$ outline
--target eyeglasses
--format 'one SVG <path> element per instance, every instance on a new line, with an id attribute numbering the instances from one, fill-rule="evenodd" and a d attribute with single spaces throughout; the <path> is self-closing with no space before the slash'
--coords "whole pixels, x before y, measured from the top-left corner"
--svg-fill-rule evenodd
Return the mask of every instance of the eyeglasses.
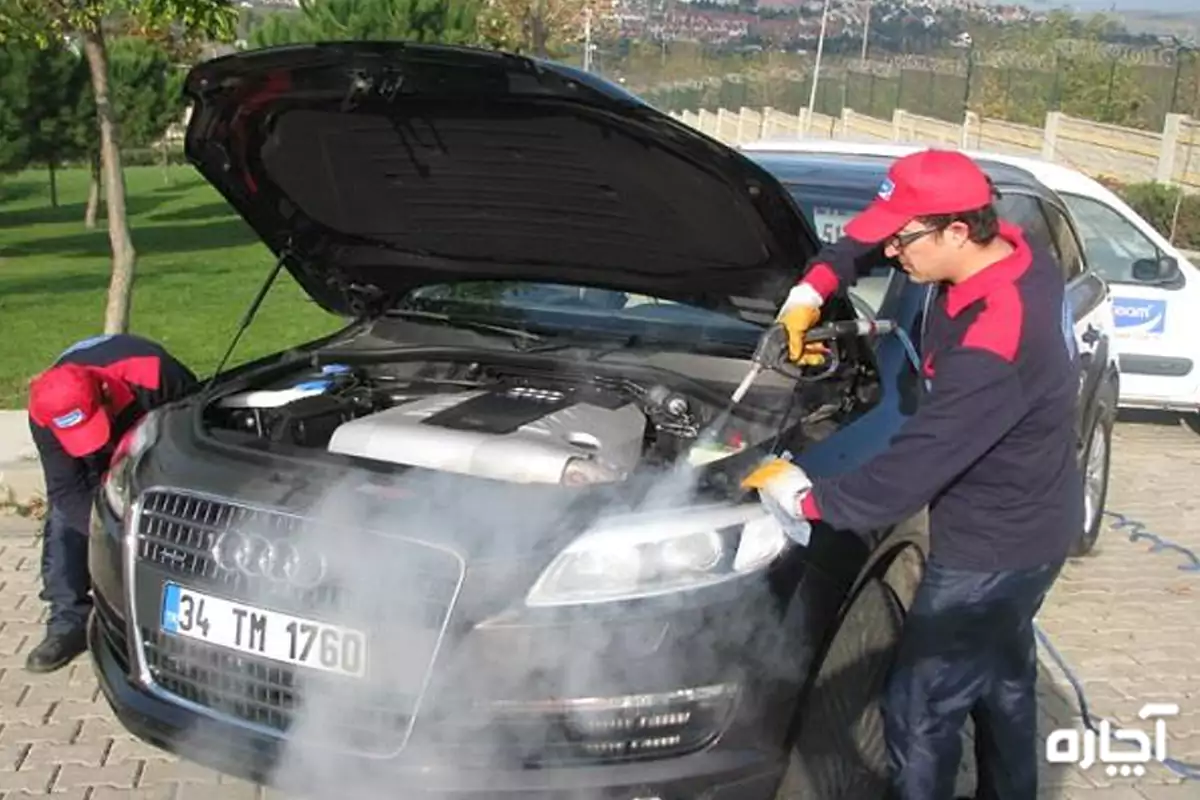
<path id="1" fill-rule="evenodd" d="M 905 233 L 897 234 L 887 240 L 887 244 L 894 249 L 901 250 L 914 242 L 927 235 L 935 232 L 939 229 L 935 227 L 928 227 L 921 230 Z"/>

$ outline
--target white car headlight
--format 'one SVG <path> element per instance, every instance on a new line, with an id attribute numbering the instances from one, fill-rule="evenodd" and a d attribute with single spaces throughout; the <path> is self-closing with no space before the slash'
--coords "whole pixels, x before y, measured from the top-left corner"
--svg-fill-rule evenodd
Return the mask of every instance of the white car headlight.
<path id="1" fill-rule="evenodd" d="M 561 606 L 643 598 L 718 584 L 761 569 L 776 559 L 789 540 L 779 522 L 756 503 L 733 506 L 722 505 L 633 514 L 603 521 L 568 545 L 543 572 L 525 599 L 528 606 Z"/>
<path id="2" fill-rule="evenodd" d="M 160 416 L 156 410 L 152 410 L 142 417 L 122 438 L 115 449 L 108 468 L 102 482 L 102 490 L 107 504 L 118 517 L 124 518 L 130 499 L 130 486 L 132 471 L 141 455 L 153 445 L 158 437 Z"/>

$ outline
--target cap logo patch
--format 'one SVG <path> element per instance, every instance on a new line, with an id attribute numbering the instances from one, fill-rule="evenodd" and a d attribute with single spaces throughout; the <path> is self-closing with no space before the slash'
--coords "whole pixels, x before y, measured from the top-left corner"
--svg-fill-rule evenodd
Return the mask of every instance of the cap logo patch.
<path id="1" fill-rule="evenodd" d="M 85 416 L 82 410 L 76 409 L 62 415 L 54 418 L 53 423 L 56 428 L 62 429 L 66 429 L 74 427 L 84 421 Z"/>
<path id="2" fill-rule="evenodd" d="M 889 177 L 881 183 L 878 193 L 878 197 L 882 200 L 887 201 L 891 200 L 895 189 L 895 184 Z"/>

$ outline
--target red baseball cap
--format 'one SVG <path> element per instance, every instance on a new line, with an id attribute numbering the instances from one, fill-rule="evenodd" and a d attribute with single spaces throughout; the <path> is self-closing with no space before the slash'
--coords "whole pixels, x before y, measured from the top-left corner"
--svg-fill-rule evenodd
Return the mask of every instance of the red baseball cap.
<path id="1" fill-rule="evenodd" d="M 973 160 L 960 152 L 951 150 L 929 149 L 902 157 L 893 163 L 875 198 L 867 208 L 849 222 L 844 229 L 847 236 L 860 241 L 876 244 L 896 234 L 915 217 L 961 213 L 982 208 L 993 202 L 993 190 L 989 180 Z"/>
<path id="2" fill-rule="evenodd" d="M 98 451 L 107 444 L 111 435 L 111 421 L 103 400 L 103 378 L 93 370 L 79 364 L 62 364 L 46 371 L 33 380 L 30 387 L 29 415 L 40 427 L 48 427 L 56 436 L 66 452 L 74 457 L 82 457 Z"/>

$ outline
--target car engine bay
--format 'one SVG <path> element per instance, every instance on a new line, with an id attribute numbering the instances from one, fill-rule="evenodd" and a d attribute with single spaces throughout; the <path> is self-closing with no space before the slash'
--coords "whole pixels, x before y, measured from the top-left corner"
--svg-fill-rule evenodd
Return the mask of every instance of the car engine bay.
<path id="1" fill-rule="evenodd" d="M 642 468 L 666 467 L 685 459 L 696 465 L 724 458 L 778 435 L 792 392 L 777 389 L 721 423 L 718 439 L 704 438 L 705 429 L 725 411 L 728 389 L 665 373 L 647 381 L 613 374 L 609 370 L 581 371 L 444 358 L 364 364 L 330 363 L 287 375 L 264 386 L 218 396 L 206 407 L 205 422 L 211 436 L 259 448 L 316 451 L 405 467 L 417 467 L 520 483 L 579 485 L 622 481 Z M 841 391 L 833 387 L 796 403 L 801 416 L 791 423 L 834 413 L 846 398 L 843 382 Z M 816 394 L 818 385 L 801 390 Z"/>

